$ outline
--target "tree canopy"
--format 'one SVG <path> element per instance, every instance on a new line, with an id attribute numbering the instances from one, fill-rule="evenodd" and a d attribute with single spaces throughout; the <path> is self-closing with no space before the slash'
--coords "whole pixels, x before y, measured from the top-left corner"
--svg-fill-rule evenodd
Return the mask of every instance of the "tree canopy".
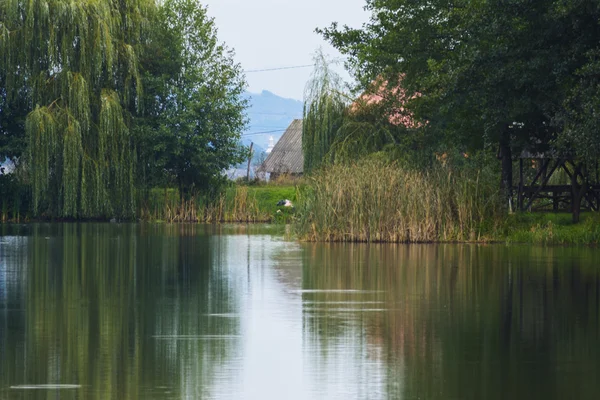
<path id="1" fill-rule="evenodd" d="M 302 142 L 304 157 L 304 171 L 308 172 L 319 167 L 323 163 L 333 159 L 331 148 L 338 132 L 344 121 L 348 98 L 344 93 L 343 83 L 339 76 L 333 71 L 323 53 L 319 51 L 315 56 L 315 68 L 311 77 L 306 86 L 303 116 L 303 129 Z"/>
<path id="2" fill-rule="evenodd" d="M 593 116 L 598 107 L 596 70 L 599 38 L 599 2 L 594 0 L 490 0 L 482 1 L 453 0 L 367 0 L 367 8 L 371 13 L 371 21 L 358 30 L 336 24 L 320 31 L 332 44 L 349 57 L 348 66 L 365 86 L 378 77 L 384 76 L 391 88 L 400 85 L 410 93 L 420 93 L 405 104 L 424 125 L 431 142 L 470 150 L 499 146 L 507 154 L 526 147 L 553 147 L 576 152 L 578 157 L 588 157 L 600 146 Z"/>
<path id="3" fill-rule="evenodd" d="M 397 99 L 404 98 L 404 91 L 397 88 L 388 91 L 385 82 L 380 79 L 373 81 L 358 98 L 352 101 L 348 89 L 340 77 L 331 67 L 331 63 L 320 50 L 315 57 L 315 67 L 312 75 L 306 86 L 303 126 L 303 135 L 304 171 L 308 173 L 328 163 L 348 161 L 380 151 L 390 151 L 397 154 L 399 147 L 403 150 L 412 149 L 417 145 L 416 134 L 408 135 L 408 129 L 414 127 L 411 117 L 402 107 L 397 107 Z"/>
<path id="4" fill-rule="evenodd" d="M 133 215 L 133 155 L 126 118 L 126 111 L 139 111 L 139 97 L 142 90 L 138 67 L 138 53 L 145 40 L 151 3 L 146 0 L 127 0 L 119 3 L 103 1 L 34 0 L 30 2 L 11 1 L 0 4 L 2 19 L 0 26 L 0 60 L 7 106 L 16 98 L 27 104 L 29 112 L 25 122 L 29 170 L 33 195 L 34 212 L 70 217 L 81 216 L 116 215 L 126 217 Z"/>
<path id="5" fill-rule="evenodd" d="M 147 91 L 146 100 L 148 112 L 140 122 L 138 133 L 142 147 L 145 181 L 151 185 L 176 185 L 184 191 L 204 190 L 215 186 L 215 181 L 222 178 L 221 171 L 241 161 L 245 156 L 245 150 L 239 145 L 240 135 L 246 124 L 245 109 L 248 103 L 242 96 L 246 85 L 240 65 L 234 62 L 232 51 L 218 42 L 216 26 L 213 19 L 207 16 L 206 8 L 191 0 L 167 0 L 160 8 L 156 27 L 153 32 L 153 49 L 143 61 Z M 157 59 L 156 53 L 164 55 Z"/>
<path id="6" fill-rule="evenodd" d="M 180 186 L 203 187 L 225 168 L 240 159 L 239 135 L 244 125 L 242 92 L 244 79 L 229 50 L 218 43 L 214 24 L 203 7 L 190 0 L 124 0 L 117 2 L 106 0 L 7 0 L 0 4 L 0 155 L 18 159 L 25 170 L 32 192 L 34 214 L 74 218 L 118 217 L 131 218 L 135 212 L 136 194 L 141 184 L 138 177 L 145 174 L 162 177 L 151 183 L 172 184 L 175 180 Z"/>

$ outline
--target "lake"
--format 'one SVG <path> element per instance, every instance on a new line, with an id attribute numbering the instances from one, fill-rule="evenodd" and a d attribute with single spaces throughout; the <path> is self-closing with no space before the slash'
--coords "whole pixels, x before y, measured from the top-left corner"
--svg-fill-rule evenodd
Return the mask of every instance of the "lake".
<path id="1" fill-rule="evenodd" d="M 0 399 L 479 399 L 600 399 L 600 249 L 576 248 L 462 244 L 416 245 L 308 244 L 285 240 L 285 227 L 252 225 L 83 224 L 0 225 Z"/>

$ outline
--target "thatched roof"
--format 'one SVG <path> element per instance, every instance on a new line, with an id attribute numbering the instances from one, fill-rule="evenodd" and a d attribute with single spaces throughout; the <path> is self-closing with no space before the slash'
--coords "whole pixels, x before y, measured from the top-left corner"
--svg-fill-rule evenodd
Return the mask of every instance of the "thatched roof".
<path id="1" fill-rule="evenodd" d="M 304 158 L 302 148 L 302 119 L 296 119 L 290 125 L 276 144 L 260 168 L 262 172 L 281 174 L 287 173 L 294 174 L 299 174 L 303 173 Z"/>

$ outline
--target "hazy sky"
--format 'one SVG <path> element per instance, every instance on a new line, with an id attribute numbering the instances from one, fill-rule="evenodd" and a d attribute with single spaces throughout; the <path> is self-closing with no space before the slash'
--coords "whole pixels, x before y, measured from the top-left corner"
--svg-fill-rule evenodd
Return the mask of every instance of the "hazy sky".
<path id="1" fill-rule="evenodd" d="M 354 27 L 360 27 L 362 23 L 367 21 L 368 15 L 363 9 L 366 0 L 199 0 L 202 4 L 207 5 L 209 15 L 215 18 L 219 40 L 235 50 L 237 59 L 246 71 L 271 68 L 311 64 L 314 51 L 321 46 L 325 53 L 335 57 L 340 57 L 339 53 L 314 32 L 316 27 L 327 27 L 334 21 Z M 277 71 L 246 73 L 250 92 L 257 92 L 268 90 L 280 96 L 302 100 L 305 84 L 310 76 L 312 68 L 304 68 Z"/>

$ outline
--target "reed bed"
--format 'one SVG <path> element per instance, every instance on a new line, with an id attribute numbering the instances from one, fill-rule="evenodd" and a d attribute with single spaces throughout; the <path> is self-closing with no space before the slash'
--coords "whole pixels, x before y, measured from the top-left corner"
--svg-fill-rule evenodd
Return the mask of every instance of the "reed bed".
<path id="1" fill-rule="evenodd" d="M 440 166 L 425 172 L 421 172 L 402 168 L 398 165 L 377 160 L 365 160 L 351 164 L 330 166 L 313 175 L 299 194 L 297 220 L 298 236 L 305 241 L 391 242 L 478 241 L 490 240 L 488 234 L 501 222 L 502 210 L 496 181 L 483 170 L 464 168 L 460 170 Z"/>
<path id="2" fill-rule="evenodd" d="M 204 197 L 193 197 L 188 200 L 182 200 L 177 189 L 155 189 L 149 194 L 147 200 L 140 206 L 140 219 L 150 221 L 219 223 L 224 222 L 245 222 L 249 223 L 266 222 L 272 222 L 276 217 L 276 200 L 261 198 L 259 191 L 253 190 L 246 186 L 237 185 L 228 188 L 211 200 Z"/>

